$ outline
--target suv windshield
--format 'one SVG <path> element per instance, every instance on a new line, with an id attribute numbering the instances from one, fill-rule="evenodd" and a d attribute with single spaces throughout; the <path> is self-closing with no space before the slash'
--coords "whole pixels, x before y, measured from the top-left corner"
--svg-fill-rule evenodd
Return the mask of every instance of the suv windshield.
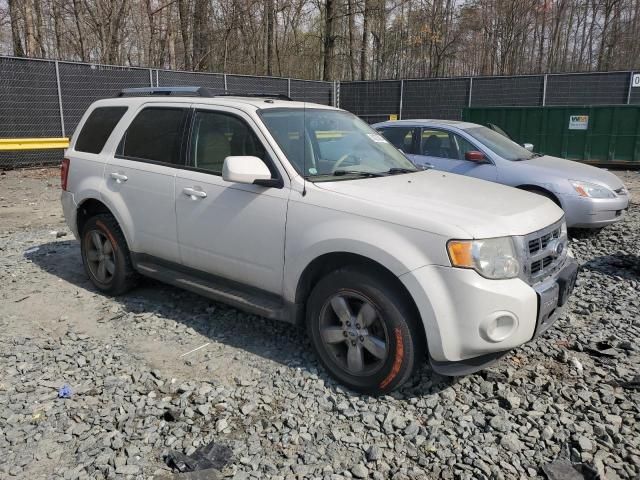
<path id="1" fill-rule="evenodd" d="M 464 130 L 470 135 L 479 141 L 489 149 L 504 158 L 511 161 L 529 160 L 537 155 L 527 150 L 510 139 L 486 127 L 479 126 Z"/>
<path id="2" fill-rule="evenodd" d="M 378 133 L 357 117 L 347 112 L 324 109 L 275 108 L 262 110 L 260 114 L 263 121 L 291 163 L 301 175 L 315 181 L 336 180 L 336 175 L 347 179 L 412 172 L 417 171 L 416 167 L 400 152 Z"/>

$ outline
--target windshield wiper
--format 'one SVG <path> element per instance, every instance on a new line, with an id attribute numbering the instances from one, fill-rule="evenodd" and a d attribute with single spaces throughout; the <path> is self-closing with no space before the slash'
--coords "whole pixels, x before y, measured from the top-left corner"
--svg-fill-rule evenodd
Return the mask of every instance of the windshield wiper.
<path id="1" fill-rule="evenodd" d="M 417 169 L 413 169 L 397 167 L 393 167 L 395 168 L 390 168 L 386 173 L 390 175 L 405 173 L 414 173 L 418 171 Z"/>
<path id="2" fill-rule="evenodd" d="M 343 170 L 342 169 L 334 171 L 332 175 L 336 176 L 355 175 L 367 177 L 378 177 L 385 176 L 387 172 L 373 172 L 353 170 Z"/>

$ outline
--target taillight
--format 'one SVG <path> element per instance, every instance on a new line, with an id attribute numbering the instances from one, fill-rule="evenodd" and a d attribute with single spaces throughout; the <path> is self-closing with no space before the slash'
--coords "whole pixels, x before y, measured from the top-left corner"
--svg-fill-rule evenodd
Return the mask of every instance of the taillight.
<path id="1" fill-rule="evenodd" d="M 62 162 L 60 174 L 61 178 L 61 189 L 64 191 L 68 190 L 67 189 L 67 184 L 68 176 L 70 165 L 70 161 L 68 158 L 64 158 Z"/>

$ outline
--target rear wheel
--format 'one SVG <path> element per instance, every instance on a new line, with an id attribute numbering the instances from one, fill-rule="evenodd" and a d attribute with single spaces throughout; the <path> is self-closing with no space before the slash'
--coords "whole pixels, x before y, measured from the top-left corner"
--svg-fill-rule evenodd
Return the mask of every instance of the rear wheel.
<path id="1" fill-rule="evenodd" d="M 321 362 L 332 376 L 353 390 L 364 393 L 381 394 L 394 390 L 405 382 L 424 358 L 424 338 L 419 328 L 415 310 L 402 291 L 392 282 L 380 276 L 378 272 L 360 268 L 348 267 L 331 273 L 319 281 L 311 293 L 307 308 L 307 326 L 313 346 Z"/>
<path id="2" fill-rule="evenodd" d="M 119 295 L 125 293 L 135 286 L 138 277 L 132 265 L 129 251 L 123 234 L 114 217 L 110 214 L 98 214 L 86 221 L 81 234 L 81 252 L 85 271 L 96 288 L 102 292 L 111 295 Z"/>

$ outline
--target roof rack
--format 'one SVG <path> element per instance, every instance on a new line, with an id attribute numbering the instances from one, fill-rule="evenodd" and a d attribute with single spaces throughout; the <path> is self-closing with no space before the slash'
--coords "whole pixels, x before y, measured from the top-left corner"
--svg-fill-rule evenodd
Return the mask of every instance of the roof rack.
<path id="1" fill-rule="evenodd" d="M 189 94 L 202 97 L 213 97 L 214 95 L 210 90 L 205 87 L 187 86 L 181 87 L 154 87 L 128 88 L 122 89 L 117 95 L 118 97 L 129 96 L 154 95 L 174 95 Z"/>
<path id="2" fill-rule="evenodd" d="M 244 97 L 263 98 L 278 99 L 283 100 L 292 101 L 292 98 L 285 94 L 275 93 L 239 93 L 225 92 L 225 93 L 213 95 L 216 96 L 225 96 Z"/>
<path id="3" fill-rule="evenodd" d="M 205 87 L 189 86 L 174 86 L 170 87 L 156 87 L 126 88 L 121 90 L 116 97 L 151 95 L 189 95 L 203 97 L 218 97 L 227 96 L 277 99 L 290 101 L 292 100 L 288 95 L 276 93 L 235 93 L 226 91 L 220 94 L 215 94 Z"/>

